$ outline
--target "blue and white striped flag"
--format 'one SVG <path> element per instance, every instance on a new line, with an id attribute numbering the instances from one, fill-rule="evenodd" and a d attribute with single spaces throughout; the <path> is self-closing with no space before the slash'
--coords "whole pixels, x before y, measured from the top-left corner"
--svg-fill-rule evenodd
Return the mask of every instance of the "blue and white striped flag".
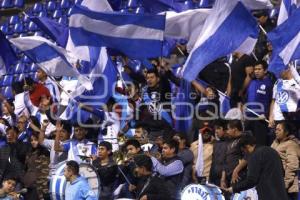
<path id="1" fill-rule="evenodd" d="M 272 45 L 273 49 L 272 56 L 269 67 L 269 71 L 273 72 L 277 77 L 280 77 L 280 73 L 284 70 L 289 62 L 300 58 L 300 19 L 300 8 L 293 11 L 292 15 L 274 30 L 268 34 L 268 38 Z"/>
<path id="2" fill-rule="evenodd" d="M 86 89 L 90 90 L 93 88 L 90 80 L 86 77 L 80 74 L 77 69 L 70 64 L 71 63 L 76 64 L 77 60 L 69 54 L 66 50 L 62 48 L 57 46 L 48 40 L 42 37 L 38 36 L 32 36 L 28 37 L 14 38 L 10 40 L 16 47 L 22 51 L 35 63 L 39 65 L 48 75 L 53 76 L 65 76 L 76 77 L 79 81 Z"/>
<path id="3" fill-rule="evenodd" d="M 109 13 L 93 12 L 81 6 L 74 5 L 69 24 L 71 37 L 75 46 L 93 46 L 97 47 L 104 46 L 118 50 L 131 58 L 148 58 L 161 56 L 162 50 L 163 35 L 165 27 L 165 15 L 139 15 L 119 13 Z"/>
<path id="4" fill-rule="evenodd" d="M 288 19 L 288 18 L 293 12 L 296 8 L 300 6 L 300 1 L 298 0 L 282 0 L 281 4 L 278 18 L 277 23 L 277 25 L 279 25 L 283 23 L 284 21 Z"/>
<path id="5" fill-rule="evenodd" d="M 223 56 L 225 56 L 235 51 L 250 54 L 255 46 L 259 32 L 258 25 L 256 20 L 242 3 L 236 0 L 229 1 L 225 0 L 220 0 L 216 2 L 214 7 L 207 19 L 200 35 L 184 66 L 183 76 L 186 80 L 191 81 L 195 79 L 200 71 L 206 66 L 215 60 Z"/>

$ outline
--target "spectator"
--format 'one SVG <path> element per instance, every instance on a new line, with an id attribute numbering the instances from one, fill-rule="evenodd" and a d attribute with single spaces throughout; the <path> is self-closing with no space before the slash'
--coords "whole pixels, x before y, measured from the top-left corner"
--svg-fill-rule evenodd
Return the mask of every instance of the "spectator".
<path id="1" fill-rule="evenodd" d="M 192 169 L 194 157 L 193 152 L 189 149 L 190 145 L 188 144 L 187 139 L 185 135 L 181 133 L 179 133 L 174 135 L 173 139 L 177 140 L 179 144 L 179 151 L 177 155 L 181 160 L 183 162 L 184 168 L 183 176 L 182 181 L 182 187 L 184 187 L 192 182 Z"/>
<path id="2" fill-rule="evenodd" d="M 282 78 L 277 81 L 274 86 L 273 91 L 272 103 L 271 103 L 269 119 L 269 125 L 274 128 L 275 122 L 274 124 L 275 121 L 286 120 L 297 120 L 299 117 L 298 107 L 298 103 L 300 99 L 300 85 L 294 78 L 291 69 L 287 69 L 282 72 L 281 76 Z"/>
<path id="3" fill-rule="evenodd" d="M 220 186 L 220 181 L 222 176 L 222 172 L 227 149 L 228 142 L 227 140 L 226 131 L 227 127 L 226 126 L 226 122 L 221 120 L 219 120 L 214 123 L 215 136 L 216 140 L 213 145 L 212 161 L 209 178 L 209 182 L 215 184 L 215 185 Z"/>
<path id="4" fill-rule="evenodd" d="M 153 163 L 153 167 L 154 171 L 159 173 L 159 174 L 165 178 L 166 184 L 170 194 L 171 194 L 172 199 L 180 199 L 180 192 L 182 179 L 184 168 L 183 163 L 180 159 L 177 154 L 178 153 L 178 149 L 179 143 L 175 140 L 168 140 L 170 141 L 165 141 L 163 144 L 162 156 L 162 160 L 161 162 L 156 158 L 152 156 L 151 159 Z"/>
<path id="5" fill-rule="evenodd" d="M 245 157 L 243 153 L 239 147 L 238 144 L 242 135 L 242 126 L 241 121 L 237 120 L 232 120 L 228 122 L 227 127 L 227 134 L 229 138 L 224 161 L 221 182 L 221 187 L 225 187 L 231 183 L 234 183 L 238 181 L 238 179 L 242 179 L 245 178 L 246 174 L 245 169 L 247 162 Z"/>
<path id="6" fill-rule="evenodd" d="M 278 123 L 276 127 L 275 134 L 276 132 L 276 138 L 271 146 L 271 147 L 277 151 L 280 156 L 283 166 L 284 172 L 284 179 L 285 187 L 288 193 L 289 199 L 292 200 L 297 200 L 298 198 L 299 187 L 298 184 L 298 177 L 299 163 L 300 153 L 299 142 L 293 134 L 292 136 L 292 131 L 291 124 L 290 126 L 287 122 L 281 121 L 283 122 Z"/>
<path id="7" fill-rule="evenodd" d="M 164 180 L 159 177 L 158 176 L 153 174 L 152 170 L 153 168 L 153 164 L 150 158 L 145 155 L 138 155 L 134 157 L 134 159 L 136 166 L 135 170 L 139 178 L 143 178 L 145 180 L 137 189 L 137 199 L 140 200 L 153 200 L 157 199 L 171 200 L 171 194 L 168 192 L 167 187 Z"/>
<path id="8" fill-rule="evenodd" d="M 260 115 L 259 117 L 246 110 L 246 118 L 245 129 L 251 130 L 256 139 L 257 144 L 262 145 L 267 145 L 267 135 L 269 131 L 267 122 L 265 120 L 266 117 L 269 116 L 270 106 L 272 99 L 272 92 L 273 84 L 271 78 L 267 74 L 267 70 L 268 66 L 266 62 L 262 61 L 255 62 L 254 71 L 254 78 L 250 81 L 248 86 L 246 86 L 247 90 L 246 108 L 250 109 Z M 252 75 L 247 74 L 248 77 Z"/>
<path id="9" fill-rule="evenodd" d="M 27 194 L 25 196 L 26 199 L 38 200 L 43 199 L 49 199 L 48 184 L 47 178 L 49 174 L 49 165 L 50 161 L 49 156 L 49 151 L 44 147 L 40 145 L 39 144 L 38 140 L 39 136 L 38 137 L 39 133 L 34 132 L 31 136 L 31 141 L 30 139 L 31 147 L 31 151 L 27 154 L 25 162 L 25 166 L 26 170 L 23 181 L 25 186 L 28 190 Z"/>
<path id="10" fill-rule="evenodd" d="M 0 188 L 0 199 L 3 200 L 14 200 L 19 199 L 18 197 L 19 195 L 13 191 L 15 191 L 16 184 L 17 182 L 15 178 L 11 177 L 7 177 L 7 178 L 3 180 L 2 184 L 2 188 Z"/>
<path id="11" fill-rule="evenodd" d="M 112 156 L 112 144 L 106 141 L 102 141 L 99 145 L 98 148 L 97 157 L 94 156 L 94 161 L 93 159 L 92 165 L 96 168 L 97 172 L 98 176 L 99 174 L 101 184 L 99 194 L 99 199 L 113 200 L 114 198 L 113 191 L 114 193 L 114 187 L 118 177 L 118 168 L 117 164 L 113 161 Z"/>
<path id="12" fill-rule="evenodd" d="M 85 161 L 79 157 L 82 156 L 90 156 L 96 154 L 96 147 L 94 143 L 89 141 L 85 139 L 87 132 L 87 130 L 79 125 L 80 124 L 75 124 L 73 125 L 74 131 L 74 138 L 63 144 L 60 144 L 60 138 L 59 134 L 56 134 L 54 146 L 54 150 L 57 152 L 68 152 L 68 159 L 66 160 L 75 160 L 79 163 L 83 162 Z M 56 132 L 58 133 L 63 130 L 63 126 L 59 121 L 56 127 Z"/>
<path id="13" fill-rule="evenodd" d="M 45 130 L 48 124 L 47 123 L 43 123 L 40 131 L 39 138 L 39 144 L 47 148 L 50 153 L 50 162 L 49 166 L 50 170 L 50 177 L 53 173 L 54 174 L 56 167 L 57 164 L 66 160 L 67 160 L 68 156 L 68 152 L 56 152 L 54 148 L 55 140 L 45 138 Z M 70 124 L 64 121 L 62 121 L 63 127 L 60 131 L 60 129 L 56 130 L 56 133 L 54 134 L 58 134 L 59 140 L 59 144 L 62 146 L 67 143 L 70 137 L 72 130 L 72 128 Z"/>
<path id="14" fill-rule="evenodd" d="M 18 183 L 21 183 L 21 181 L 24 175 L 25 171 L 25 167 L 24 165 L 27 153 L 29 152 L 29 147 L 31 146 L 27 143 L 24 143 L 17 140 L 18 129 L 15 127 L 8 127 L 6 130 L 6 140 L 7 144 L 4 146 L 0 148 L 0 182 L 7 177 L 15 176 L 18 181 Z"/>
<path id="15" fill-rule="evenodd" d="M 288 200 L 287 194 L 285 190 L 284 184 L 282 164 L 279 156 L 276 151 L 269 147 L 263 146 L 257 146 L 255 142 L 255 138 L 252 136 L 245 135 L 240 138 L 238 146 L 247 154 L 249 154 L 248 170 L 246 179 L 235 184 L 231 187 L 224 190 L 236 193 L 242 191 L 255 187 L 257 191 L 259 200 Z"/>
<path id="16" fill-rule="evenodd" d="M 95 194 L 94 193 L 91 189 L 86 179 L 83 177 L 79 175 L 79 166 L 77 162 L 72 160 L 66 163 L 66 166 L 64 170 L 64 175 L 65 177 L 67 182 L 70 182 L 70 184 L 67 184 L 65 192 L 65 200 L 73 200 L 77 199 L 88 200 L 95 200 L 97 199 Z"/>
<path id="17" fill-rule="evenodd" d="M 55 82 L 49 78 L 45 72 L 40 68 L 38 68 L 36 74 L 37 72 L 37 78 L 39 83 L 46 87 L 49 91 L 52 97 L 52 101 L 58 103 L 60 102 L 60 94 L 59 89 L 56 82 Z"/>

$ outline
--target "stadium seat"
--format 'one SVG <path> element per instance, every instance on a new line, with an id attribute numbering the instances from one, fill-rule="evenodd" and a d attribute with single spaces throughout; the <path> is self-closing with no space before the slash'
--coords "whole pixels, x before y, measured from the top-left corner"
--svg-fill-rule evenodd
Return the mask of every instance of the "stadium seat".
<path id="1" fill-rule="evenodd" d="M 58 23 L 67 25 L 68 23 L 68 18 L 66 17 L 61 17 L 58 19 Z"/>
<path id="2" fill-rule="evenodd" d="M 47 4 L 46 8 L 48 12 L 49 11 L 51 12 L 55 11 L 56 7 L 56 2 L 54 1 L 49 1 Z"/>
<path id="3" fill-rule="evenodd" d="M 2 82 L 2 86 L 10 86 L 12 84 L 13 80 L 13 75 L 12 74 L 8 74 L 6 75 L 5 75 Z"/>
<path id="4" fill-rule="evenodd" d="M 19 34 L 23 32 L 24 32 L 24 27 L 22 23 L 19 23 L 15 24 L 13 29 L 14 33 L 18 33 Z"/>
<path id="5" fill-rule="evenodd" d="M 58 18 L 62 17 L 63 14 L 61 10 L 55 10 L 52 16 L 54 19 L 60 19 Z"/>
<path id="6" fill-rule="evenodd" d="M 82 0 L 75 0 L 74 3 L 75 4 L 81 4 Z"/>
<path id="7" fill-rule="evenodd" d="M 12 75 L 14 72 L 14 67 L 8 67 L 8 68 L 6 72 L 7 75 Z"/>
<path id="8" fill-rule="evenodd" d="M 29 72 L 36 72 L 38 67 L 36 64 L 32 63 L 29 67 Z"/>
<path id="9" fill-rule="evenodd" d="M 24 15 L 22 19 L 23 24 L 28 24 L 30 22 L 30 18 L 29 15 Z"/>
<path id="10" fill-rule="evenodd" d="M 23 63 L 19 63 L 15 65 L 14 68 L 14 74 L 20 74 L 24 72 L 25 68 L 25 64 Z"/>
<path id="11" fill-rule="evenodd" d="M 143 14 L 145 11 L 143 7 L 138 7 L 135 9 L 135 13 L 138 14 Z"/>
<path id="12" fill-rule="evenodd" d="M 69 8 L 69 11 L 68 9 L 67 13 L 68 18 L 71 14 L 72 10 L 72 8 Z"/>
<path id="13" fill-rule="evenodd" d="M 62 0 L 60 5 L 61 9 L 68 9 L 71 5 L 70 1 L 68 0 Z"/>
<path id="14" fill-rule="evenodd" d="M 127 5 L 126 7 L 129 8 L 135 8 L 139 6 L 139 0 L 128 0 Z"/>
<path id="15" fill-rule="evenodd" d="M 39 12 L 37 16 L 40 17 L 47 17 L 47 12 L 44 10 L 43 10 Z"/>
<path id="16" fill-rule="evenodd" d="M 5 34 L 7 34 L 9 32 L 9 28 L 6 24 L 2 24 L 4 25 L 0 26 L 0 30 Z"/>
<path id="17" fill-rule="evenodd" d="M 2 92 L 3 96 L 7 98 L 8 99 L 12 99 L 13 97 L 12 88 L 10 87 L 6 87 L 2 89 L 4 90 Z"/>
<path id="18" fill-rule="evenodd" d="M 14 6 L 18 8 L 20 8 L 24 7 L 24 0 L 14 0 Z"/>
<path id="19" fill-rule="evenodd" d="M 20 22 L 20 17 L 18 15 L 14 15 L 10 17 L 9 20 L 9 24 L 12 25 L 16 24 Z"/>
<path id="20" fill-rule="evenodd" d="M 33 11 L 34 13 L 38 13 L 43 10 L 43 5 L 40 3 L 35 3 L 33 7 Z"/>
<path id="21" fill-rule="evenodd" d="M 4 1 L 0 1 L 1 5 L 1 8 L 12 8 L 13 7 L 13 3 L 12 0 L 2 0 Z"/>
<path id="22" fill-rule="evenodd" d="M 26 76 L 28 74 L 22 73 L 24 74 L 16 74 L 14 80 L 14 82 L 19 82 L 23 80 Z"/>
<path id="23" fill-rule="evenodd" d="M 183 9 L 183 10 L 187 10 L 192 9 L 194 8 L 194 4 L 192 0 L 187 0 L 183 2 L 183 6 L 184 4 Z"/>
<path id="24" fill-rule="evenodd" d="M 198 6 L 200 8 L 211 8 L 213 5 L 215 0 L 200 0 Z"/>
<path id="25" fill-rule="evenodd" d="M 38 31 L 34 33 L 34 36 L 43 36 L 43 32 L 39 31 Z"/>
<path id="26" fill-rule="evenodd" d="M 31 60 L 25 55 L 24 55 L 21 60 L 23 63 L 31 63 Z"/>
<path id="27" fill-rule="evenodd" d="M 38 30 L 38 28 L 36 24 L 32 22 L 30 22 L 28 28 L 29 31 L 34 32 Z"/>

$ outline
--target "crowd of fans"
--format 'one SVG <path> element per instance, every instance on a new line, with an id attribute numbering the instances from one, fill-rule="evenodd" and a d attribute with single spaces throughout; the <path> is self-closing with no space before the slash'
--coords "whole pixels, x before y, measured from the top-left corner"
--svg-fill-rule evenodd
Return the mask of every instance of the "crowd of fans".
<path id="1" fill-rule="evenodd" d="M 127 59 L 123 57 L 122 71 L 126 72 L 132 80 L 132 84 L 124 84 L 120 75 L 119 82 L 114 89 L 118 94 L 128 97 L 126 112 L 133 115 L 128 119 L 122 118 L 123 110 L 114 96 L 109 99 L 105 106 L 97 108 L 77 101 L 78 109 L 88 113 L 88 119 L 82 120 L 80 111 L 71 119 L 65 116 L 72 101 L 68 95 L 76 89 L 76 80 L 68 77 L 51 78 L 40 68 L 37 72 L 38 82 L 26 77 L 22 82 L 14 82 L 12 86 L 14 99 L 1 98 L 2 105 L 0 123 L 0 181 L 2 185 L 0 192 L 0 199 L 18 199 L 20 189 L 26 188 L 22 195 L 26 199 L 48 199 L 57 191 L 51 191 L 49 185 L 58 166 L 68 160 L 65 175 L 67 180 L 73 182 L 79 174 L 79 163 L 89 163 L 95 168 L 100 180 L 99 199 L 104 200 L 119 198 L 129 198 L 143 200 L 150 199 L 180 199 L 180 194 L 184 187 L 191 183 L 210 183 L 223 188 L 225 197 L 230 198 L 230 192 L 237 192 L 247 187 L 241 185 L 245 179 L 249 181 L 249 175 L 256 175 L 252 182 L 247 184 L 253 187 L 259 184 L 270 184 L 282 193 L 276 199 L 298 199 L 298 175 L 300 151 L 298 139 L 300 114 L 297 107 L 300 100 L 300 84 L 296 73 L 290 68 L 284 71 L 278 81 L 268 70 L 268 63 L 272 50 L 263 34 L 256 45 L 255 57 L 234 52 L 232 63 L 228 63 L 226 58 L 221 58 L 210 64 L 199 74 L 199 78 L 210 84 L 206 86 L 196 80 L 191 83 L 195 103 L 199 115 L 192 116 L 192 124 L 186 132 L 176 130 L 175 125 L 178 119 L 171 115 L 177 90 L 183 80 L 173 71 L 175 66 L 182 66 L 187 55 L 184 45 L 178 45 L 170 58 L 152 59 L 153 69 L 142 71 L 135 71 L 128 66 Z M 245 136 L 253 136 L 250 144 L 256 148 L 260 146 L 269 146 L 278 153 L 269 155 L 280 158 L 281 162 L 276 162 L 272 167 L 283 171 L 274 182 L 268 183 L 263 182 L 255 170 L 247 172 L 247 164 L 261 166 L 261 162 L 254 163 L 247 151 L 243 151 L 241 142 Z M 93 199 L 88 184 L 82 184 L 81 187 L 67 187 L 66 199 Z M 224 93 L 229 97 L 232 110 L 224 117 L 221 111 L 220 92 Z M 291 111 L 282 110 L 282 98 L 278 93 L 282 90 L 288 91 L 292 102 L 286 101 L 295 109 Z M 262 26 L 269 31 L 272 24 L 263 12 L 255 14 Z M 257 189 L 259 196 L 268 199 L 272 193 L 260 185 Z M 82 191 L 82 197 L 72 194 L 77 190 Z M 123 184 L 117 195 L 114 191 Z"/>

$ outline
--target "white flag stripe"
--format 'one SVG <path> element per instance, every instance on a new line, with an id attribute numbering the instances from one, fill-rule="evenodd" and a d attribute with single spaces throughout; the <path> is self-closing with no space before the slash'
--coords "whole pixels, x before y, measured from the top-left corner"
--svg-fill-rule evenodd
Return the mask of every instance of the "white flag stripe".
<path id="1" fill-rule="evenodd" d="M 103 12 L 112 11 L 113 11 L 109 3 L 105 0 L 99 0 L 101 1 L 93 0 L 85 0 L 83 1 L 82 1 L 81 5 L 86 7 L 93 11 Z"/>
<path id="2" fill-rule="evenodd" d="M 194 10 L 189 10 L 184 12 L 178 13 L 171 11 L 166 12 L 166 20 L 165 37 L 168 37 L 178 39 L 184 39 L 188 40 L 187 47 L 189 53 L 192 49 L 198 37 L 201 32 L 206 19 L 209 14 L 211 10 L 212 9 L 196 9 Z"/>
<path id="3" fill-rule="evenodd" d="M 272 9 L 273 7 L 272 2 L 271 4 L 270 0 L 241 0 L 241 1 L 247 8 L 251 10 L 268 9 Z"/>
<path id="4" fill-rule="evenodd" d="M 249 37 L 241 44 L 241 46 L 237 49 L 234 51 L 237 52 L 248 54 L 251 54 L 256 44 L 257 40 L 257 39 Z"/>
<path id="5" fill-rule="evenodd" d="M 78 28 L 82 28 L 88 31 L 110 37 L 114 37 L 118 38 L 123 37 L 126 35 L 128 39 L 150 39 L 163 41 L 163 31 L 157 31 L 157 29 L 154 29 L 135 25 L 131 24 L 122 25 L 122 26 L 119 25 L 115 25 L 105 21 L 96 20 L 80 14 L 75 14 L 71 16 L 69 26 L 70 24 L 70 27 Z"/>
<path id="6" fill-rule="evenodd" d="M 284 64 L 287 65 L 290 61 L 295 51 L 300 44 L 300 31 L 286 46 L 280 53 L 279 55 L 283 60 Z"/>

